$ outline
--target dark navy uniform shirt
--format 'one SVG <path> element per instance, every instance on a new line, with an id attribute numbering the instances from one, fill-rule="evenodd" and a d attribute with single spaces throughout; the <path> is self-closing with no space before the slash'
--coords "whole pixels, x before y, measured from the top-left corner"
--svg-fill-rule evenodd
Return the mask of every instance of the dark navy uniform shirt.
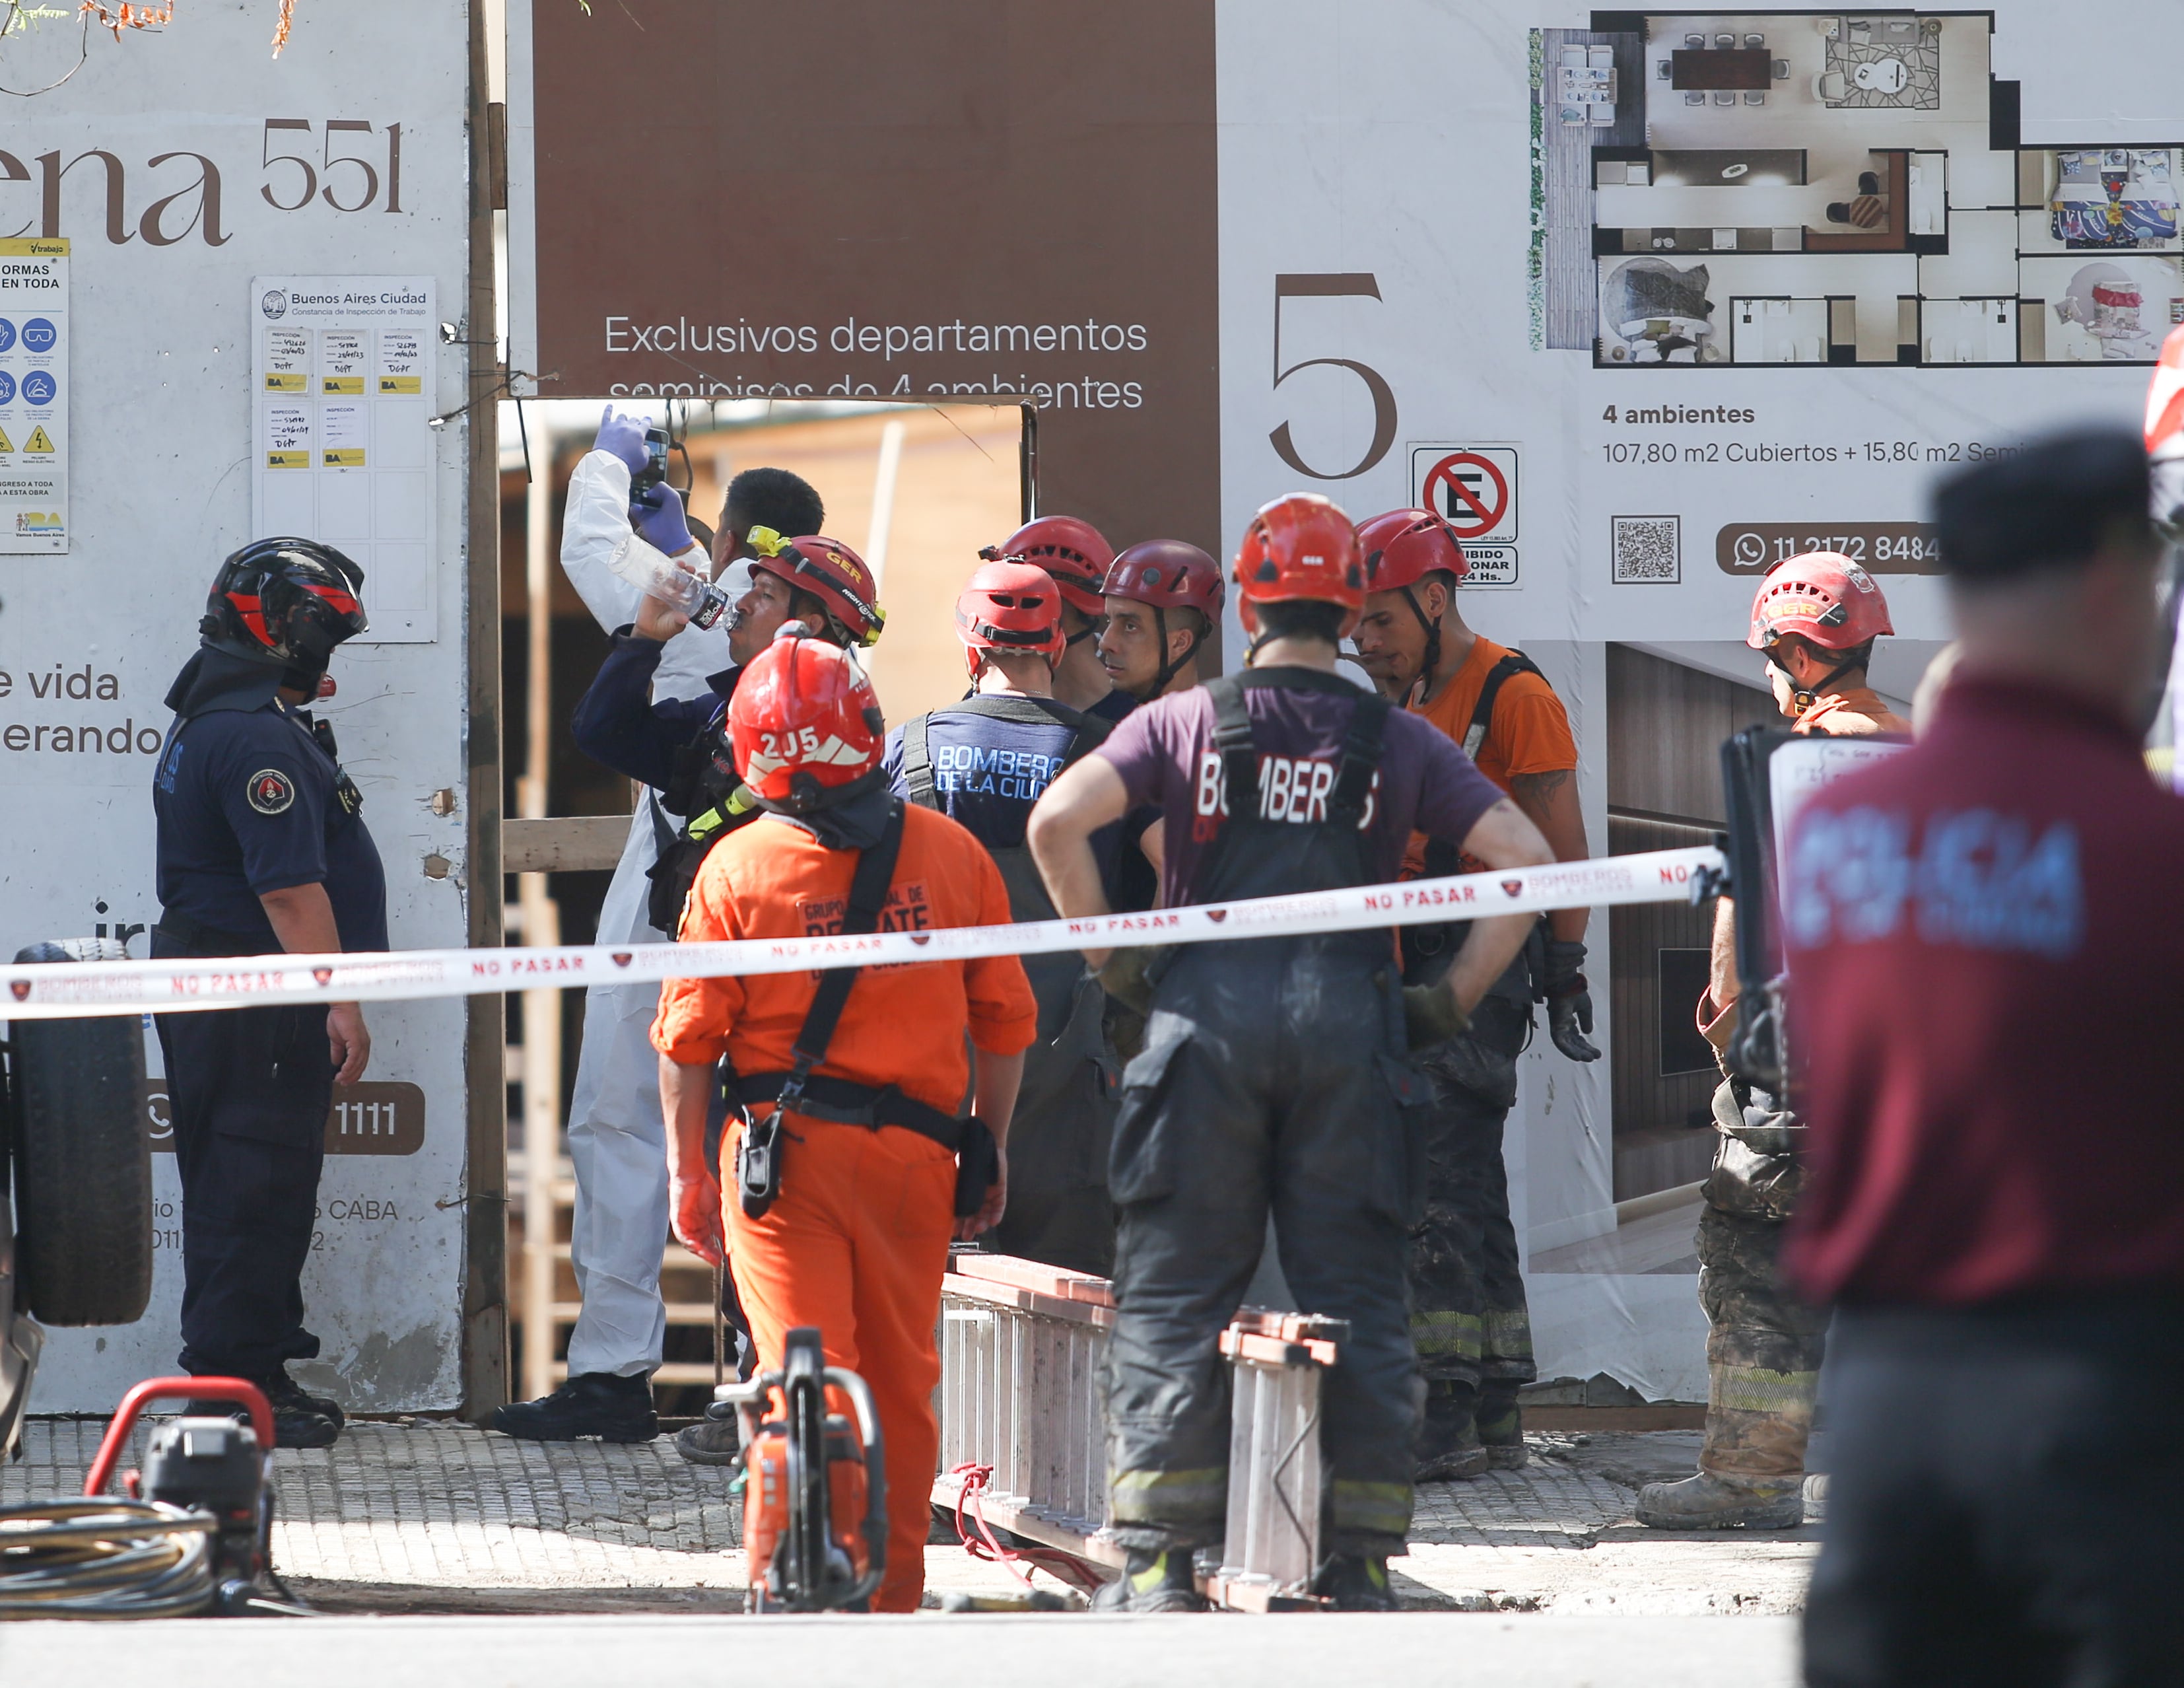
<path id="1" fill-rule="evenodd" d="M 344 951 L 384 950 L 388 945 L 383 867 L 348 786 L 345 800 L 339 764 L 314 740 L 305 712 L 289 709 L 276 698 L 254 707 L 215 707 L 181 724 L 163 749 L 154 779 L 158 893 L 164 908 L 274 953 L 282 947 L 259 899 L 263 894 L 313 883 L 326 886 Z"/>
<path id="2" fill-rule="evenodd" d="M 742 671 L 734 668 L 708 676 L 709 693 L 694 699 L 652 699 L 649 688 L 666 647 L 661 642 L 638 635 L 627 625 L 614 633 L 610 652 L 576 709 L 571 724 L 574 741 L 588 754 L 619 774 L 662 791 L 674 779 L 677 752 L 711 729 L 725 728 L 724 715 Z"/>

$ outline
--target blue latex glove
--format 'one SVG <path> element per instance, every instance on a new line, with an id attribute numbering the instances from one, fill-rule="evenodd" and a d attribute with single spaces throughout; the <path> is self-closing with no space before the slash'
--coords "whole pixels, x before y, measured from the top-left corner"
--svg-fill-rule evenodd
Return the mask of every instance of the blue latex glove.
<path id="1" fill-rule="evenodd" d="M 648 461 L 645 435 L 649 423 L 644 416 L 626 413 L 617 416 L 610 404 L 604 411 L 593 449 L 610 453 L 624 463 L 633 477 L 644 471 Z"/>
<path id="2" fill-rule="evenodd" d="M 682 500 L 673 488 L 661 483 L 630 505 L 629 515 L 638 534 L 657 550 L 671 557 L 688 549 L 695 541 L 688 527 Z"/>

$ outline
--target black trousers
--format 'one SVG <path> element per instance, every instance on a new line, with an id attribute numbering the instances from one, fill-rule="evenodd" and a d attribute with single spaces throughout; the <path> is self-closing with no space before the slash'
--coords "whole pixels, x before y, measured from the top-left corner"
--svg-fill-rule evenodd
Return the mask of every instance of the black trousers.
<path id="1" fill-rule="evenodd" d="M 313 1237 L 333 1074 L 322 1005 L 296 1005 L 154 1016 L 167 1075 L 175 1150 L 181 1186 L 184 1273 L 180 1365 L 186 1372 L 263 1378 L 288 1360 L 316 1357 L 320 1340 L 304 1328 L 300 1279 Z M 154 931 L 152 953 L 160 958 L 192 953 Z"/>
<path id="2" fill-rule="evenodd" d="M 1410 1234 L 1408 1253 L 1412 1332 L 1425 1377 L 1435 1383 L 1522 1384 L 1537 1378 L 1520 1252 L 1513 1222 L 1504 1152 L 1505 1121 L 1517 1093 L 1516 1064 L 1532 1024 L 1531 1003 L 1496 992 L 1477 1005 L 1470 1031 L 1423 1054 L 1419 1063 L 1432 1081 L 1434 1095 L 1427 1143 L 1424 1213 Z"/>
<path id="3" fill-rule="evenodd" d="M 1143 1052 L 1128 1068 L 1113 1154 L 1113 1186 L 1120 1216 L 1115 1277 L 1118 1309 L 1106 1361 L 1112 1527 L 1125 1545 L 1151 1548 L 1213 1543 L 1223 1538 L 1230 1439 L 1228 1374 L 1216 1340 L 1238 1306 L 1260 1260 L 1271 1210 L 1282 1270 L 1303 1310 L 1350 1320 L 1351 1333 L 1321 1384 L 1327 1542 L 1335 1551 L 1400 1552 L 1411 1517 L 1413 1452 L 1423 1394 L 1407 1327 L 1403 1251 L 1412 1182 L 1408 1147 L 1426 1101 L 1426 1081 L 1401 1058 L 1399 987 L 1379 947 L 1332 938 L 1192 946 L 1181 953 L 1159 988 Z"/>
<path id="4" fill-rule="evenodd" d="M 2184 1621 L 2176 1611 L 2177 1518 L 2184 1505 L 2184 1445 L 2178 1440 L 2176 1404 L 2184 1388 L 2184 1302 L 2115 1297 L 1960 1311 L 1855 1308 L 1838 1312 L 1827 1359 L 1831 1468 L 1826 1524 L 1804 1619 L 1805 1681 L 1813 1688 L 2148 1688 L 2184 1682 Z"/>

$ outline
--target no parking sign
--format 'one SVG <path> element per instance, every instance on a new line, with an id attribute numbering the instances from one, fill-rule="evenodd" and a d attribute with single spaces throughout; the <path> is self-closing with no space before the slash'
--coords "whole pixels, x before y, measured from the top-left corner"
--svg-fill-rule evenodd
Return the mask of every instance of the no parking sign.
<path id="1" fill-rule="evenodd" d="M 1470 567 L 1466 585 L 1513 585 L 1518 579 L 1518 554 L 1513 542 L 1518 538 L 1519 453 L 1515 446 L 1457 444 L 1415 444 L 1411 447 L 1413 504 L 1444 516 L 1463 545 Z"/>

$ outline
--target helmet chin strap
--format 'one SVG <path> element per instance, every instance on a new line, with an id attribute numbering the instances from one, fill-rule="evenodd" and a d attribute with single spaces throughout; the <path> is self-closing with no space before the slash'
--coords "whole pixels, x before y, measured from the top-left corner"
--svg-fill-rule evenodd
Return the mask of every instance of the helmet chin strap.
<path id="1" fill-rule="evenodd" d="M 1205 637 L 1202 633 L 1194 633 L 1190 646 L 1180 657 L 1163 660 L 1156 674 L 1145 701 L 1149 701 L 1164 695 L 1181 668 L 1193 660 Z M 1167 649 L 1167 626 L 1163 608 L 1156 604 L 1154 607 L 1158 648 L 1165 653 Z"/>
<path id="2" fill-rule="evenodd" d="M 1808 687 L 1801 685 L 1776 654 L 1770 651 L 1769 661 L 1791 680 L 1793 702 L 1800 716 L 1814 707 L 1825 690 L 1843 675 L 1857 669 L 1860 665 L 1854 660 L 1842 662 Z"/>
<path id="3" fill-rule="evenodd" d="M 1427 618 L 1410 587 L 1407 585 L 1399 589 L 1406 602 L 1426 634 L 1426 641 L 1421 673 L 1413 687 L 1429 687 L 1437 669 L 1441 653 L 1441 631 L 1438 623 Z"/>

